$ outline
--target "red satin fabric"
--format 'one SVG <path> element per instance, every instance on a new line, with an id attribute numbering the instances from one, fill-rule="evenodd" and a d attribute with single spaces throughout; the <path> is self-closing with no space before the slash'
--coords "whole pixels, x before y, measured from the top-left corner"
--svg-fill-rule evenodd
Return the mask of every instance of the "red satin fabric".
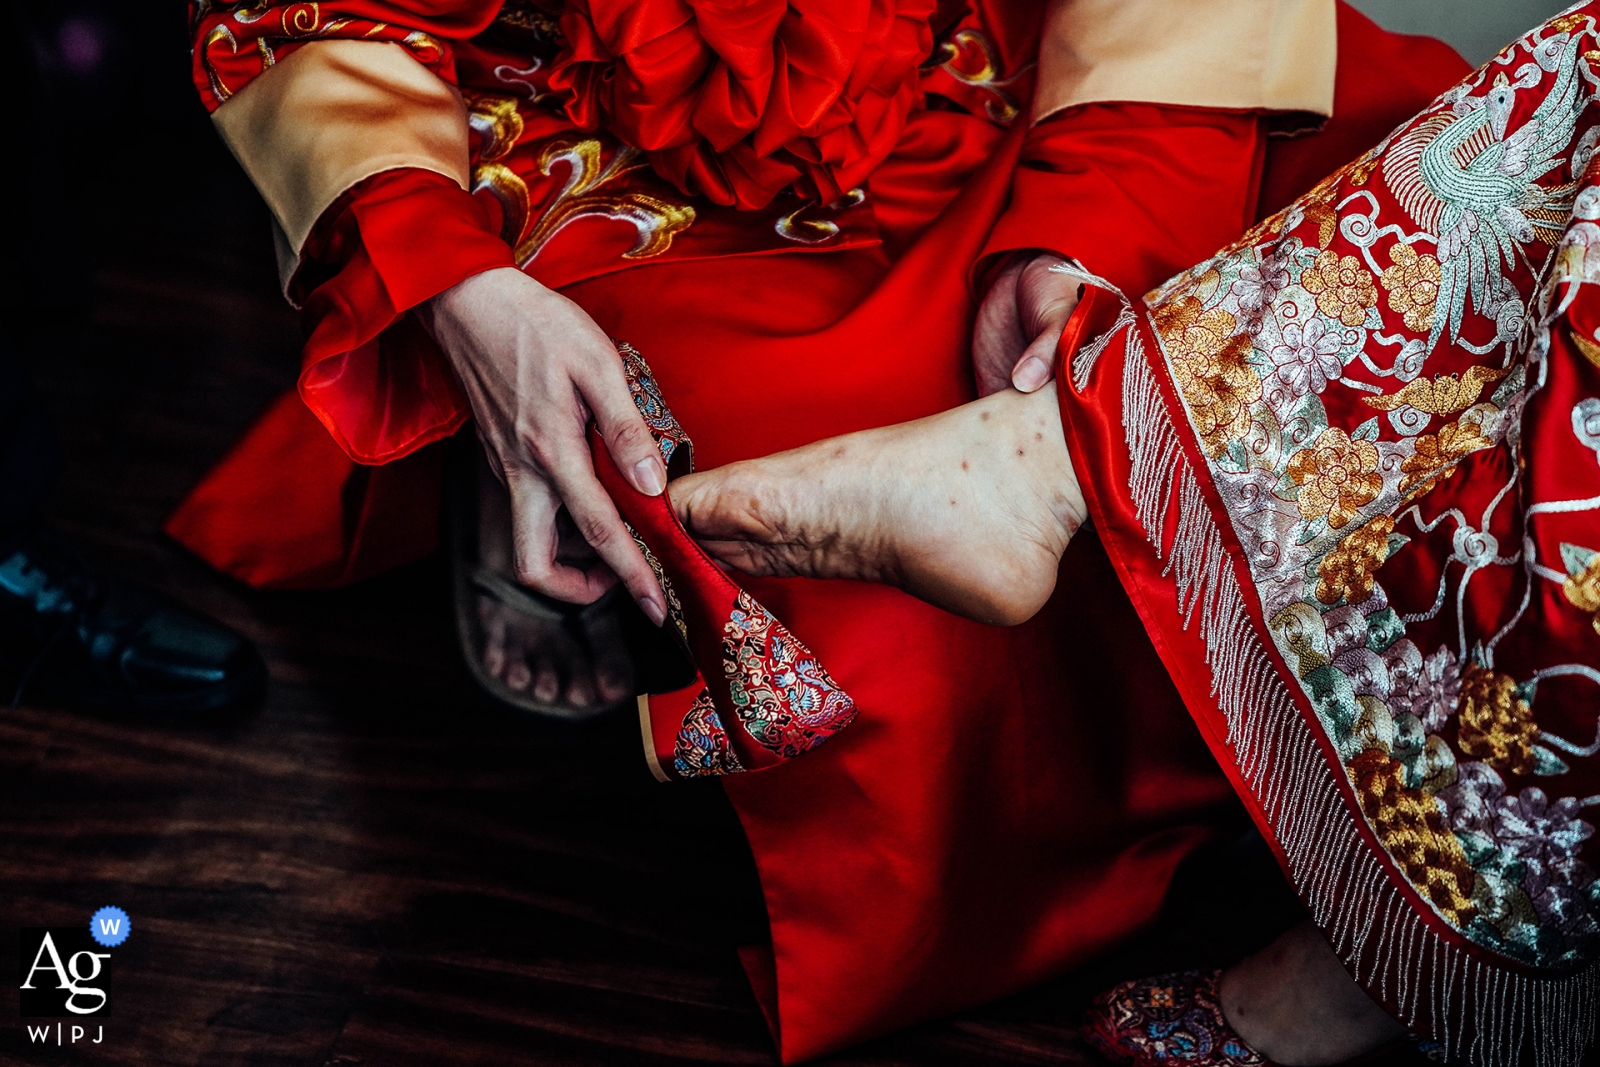
<path id="1" fill-rule="evenodd" d="M 826 746 L 774 772 L 730 777 L 725 784 L 752 844 L 771 921 L 772 951 L 746 954 L 786 1064 L 1020 989 L 1094 957 L 1152 919 L 1176 864 L 1203 838 L 1209 817 L 1232 793 L 1201 742 L 1096 539 L 1081 535 L 1067 554 L 1055 600 L 1029 625 L 1005 631 L 962 621 L 887 588 L 848 583 L 755 581 L 751 591 L 810 645 L 861 708 L 857 721 Z M 1003 138 L 990 122 L 952 110 L 916 111 L 868 184 L 883 243 L 821 255 L 769 255 L 654 263 L 581 279 L 563 289 L 605 328 L 643 351 L 706 466 L 934 412 L 971 399 L 969 270 L 982 254 L 1043 245 L 1119 273 L 1135 292 L 1209 253 L 1254 220 L 1257 178 L 1282 152 L 1256 117 L 1101 104 Z M 203 519 L 188 505 L 174 518 L 174 534 L 215 562 L 247 557 L 269 574 L 273 548 L 250 505 L 269 484 L 307 528 L 348 530 L 352 496 L 327 492 L 340 479 L 275 471 L 248 442 L 198 493 Z M 1394 39 L 1342 8 L 1339 114 L 1326 132 L 1295 143 L 1301 161 L 1341 132 L 1370 144 L 1463 71 L 1432 48 L 1419 49 L 1418 96 L 1393 91 L 1365 59 Z M 341 534 L 343 575 L 360 575 L 381 531 L 368 528 L 358 541 Z M 329 572 L 280 560 L 278 584 L 304 584 Z M 1081 162 L 1109 149 L 1119 153 L 1114 183 Z M 431 529 L 433 498 L 419 495 L 410 530 Z M 331 447 L 328 472 L 355 468 Z M 276 410 L 263 425 L 280 432 L 291 416 Z M 1343 162 L 1331 151 L 1319 169 Z"/>
<path id="2" fill-rule="evenodd" d="M 633 0 L 571 0 L 559 19 L 567 45 L 554 62 L 550 84 L 563 100 L 567 115 L 582 130 L 605 128 L 629 144 L 649 151 L 656 171 L 682 191 L 728 207 L 761 208 L 791 185 L 803 196 L 829 203 L 861 183 L 894 147 L 917 97 L 916 68 L 931 51 L 932 0 L 692 0 L 640 4 Z"/>

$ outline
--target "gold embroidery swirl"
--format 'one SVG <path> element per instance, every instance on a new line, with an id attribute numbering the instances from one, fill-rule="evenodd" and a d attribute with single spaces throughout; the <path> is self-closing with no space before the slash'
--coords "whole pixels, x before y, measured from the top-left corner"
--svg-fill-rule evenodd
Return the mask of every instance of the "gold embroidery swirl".
<path id="1" fill-rule="evenodd" d="M 933 57 L 939 68 L 961 83 L 975 88 L 986 94 L 985 111 L 990 120 L 1000 125 L 1010 125 L 1020 113 L 1020 105 L 1005 89 L 1017 80 L 1021 73 L 1008 79 L 999 78 L 999 61 L 993 45 L 984 33 L 967 27 L 957 31 L 940 44 Z"/>
<path id="2" fill-rule="evenodd" d="M 235 54 L 238 50 L 238 42 L 236 37 L 226 25 L 217 25 L 207 34 L 202 51 L 202 64 L 207 74 L 212 92 L 219 102 L 227 101 L 233 94 L 223 82 L 211 59 L 211 48 L 217 43 L 226 41 Z"/>
<path id="3" fill-rule="evenodd" d="M 522 137 L 524 124 L 518 108 L 518 101 L 512 97 L 467 90 L 462 94 L 467 104 L 469 126 L 480 138 L 478 157 L 480 164 L 493 162 L 507 156 Z"/>
<path id="4" fill-rule="evenodd" d="M 561 229 L 582 217 L 603 217 L 631 223 L 637 232 L 636 244 L 621 256 L 630 259 L 650 258 L 668 251 L 675 236 L 689 227 L 696 219 L 695 208 L 638 191 L 609 194 L 601 190 L 624 174 L 647 165 L 643 153 L 629 146 L 620 146 L 609 162 L 603 162 L 601 141 L 593 139 L 580 141 L 558 140 L 545 147 L 538 160 L 541 173 L 551 175 L 560 163 L 568 167 L 568 178 L 562 189 L 530 227 L 530 201 L 526 184 L 510 167 L 494 162 L 479 165 L 474 171 L 474 191 L 487 190 L 499 200 L 504 212 L 502 235 L 512 247 L 517 264 L 525 268 Z"/>

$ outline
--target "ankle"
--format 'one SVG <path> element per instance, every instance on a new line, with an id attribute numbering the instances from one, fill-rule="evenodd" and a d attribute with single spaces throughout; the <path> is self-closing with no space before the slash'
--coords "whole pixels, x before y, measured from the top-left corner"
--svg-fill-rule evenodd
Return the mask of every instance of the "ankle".
<path id="1" fill-rule="evenodd" d="M 1305 922 L 1287 932 L 1266 949 L 1226 970 L 1218 983 L 1218 998 L 1228 1024 L 1259 1054 L 1282 1067 L 1331 1067 L 1404 1038 L 1406 1030 L 1366 995 L 1350 976 L 1311 923 Z"/>
<path id="2" fill-rule="evenodd" d="M 1066 443 L 1055 386 L 1052 382 L 1032 393 L 1023 394 L 1013 391 L 997 394 L 1011 410 L 1006 412 L 1007 424 L 1015 428 L 1013 447 L 1022 463 L 1027 486 L 1040 505 L 1042 514 L 1048 514 L 1053 524 L 1051 540 L 1058 558 L 1071 538 L 1087 519 L 1087 508 L 1079 480 Z"/>

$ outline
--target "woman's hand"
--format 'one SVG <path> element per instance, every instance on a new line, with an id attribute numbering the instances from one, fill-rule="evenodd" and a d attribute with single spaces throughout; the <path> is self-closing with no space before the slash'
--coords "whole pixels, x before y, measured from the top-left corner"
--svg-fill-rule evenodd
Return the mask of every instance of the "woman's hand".
<path id="1" fill-rule="evenodd" d="M 667 617 L 660 587 L 595 473 L 585 433 L 591 415 L 618 467 L 638 491 L 655 496 L 665 491 L 666 471 L 655 442 L 633 403 L 614 344 L 580 307 L 515 269 L 508 267 L 482 272 L 452 287 L 417 309 L 423 323 L 450 360 L 469 399 L 491 465 L 507 486 L 511 497 L 515 571 L 518 581 L 548 595 L 574 603 L 591 603 L 620 579 L 648 616 L 659 625 Z M 592 553 L 574 554 L 562 550 L 556 518 L 563 506 Z"/>
<path id="2" fill-rule="evenodd" d="M 1050 269 L 1067 261 L 1052 253 L 1024 252 L 1015 254 L 994 279 L 978 310 L 974 326 L 973 349 L 974 370 L 980 397 L 1012 386 L 1024 393 L 1034 392 L 1052 379 L 1055 369 L 1056 343 L 1078 301 L 1079 281 Z"/>

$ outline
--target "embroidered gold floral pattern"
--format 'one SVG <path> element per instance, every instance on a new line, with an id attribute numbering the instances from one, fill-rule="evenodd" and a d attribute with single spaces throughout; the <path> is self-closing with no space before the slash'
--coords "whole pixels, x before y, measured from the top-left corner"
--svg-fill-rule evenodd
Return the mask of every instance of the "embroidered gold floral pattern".
<path id="1" fill-rule="evenodd" d="M 1534 745 L 1539 731 L 1529 703 L 1519 695 L 1515 680 L 1505 674 L 1475 665 L 1468 665 L 1462 675 L 1458 709 L 1459 723 L 1458 746 L 1464 754 L 1480 759 L 1503 773 L 1528 774 L 1536 768 Z"/>
<path id="2" fill-rule="evenodd" d="M 1585 611 L 1600 611 L 1600 555 L 1597 555 L 1582 572 L 1568 577 L 1563 586 L 1563 592 L 1567 600 L 1574 606 Z"/>
<path id="3" fill-rule="evenodd" d="M 1311 268 L 1305 272 L 1301 283 L 1307 291 L 1315 296 L 1318 310 L 1348 326 L 1360 326 L 1366 319 L 1367 310 L 1377 304 L 1376 286 L 1361 260 L 1352 255 L 1339 256 L 1336 252 L 1324 251 L 1317 256 Z"/>
<path id="4" fill-rule="evenodd" d="M 1330 243 L 1337 232 L 1338 214 L 1334 204 L 1338 181 L 1331 179 L 1325 179 L 1309 193 L 1298 205 L 1306 221 L 1315 223 L 1318 228 L 1318 248 L 1324 248 Z"/>
<path id="5" fill-rule="evenodd" d="M 1173 374 L 1193 413 L 1196 425 L 1208 454 L 1219 455 L 1229 441 L 1249 431 L 1251 407 L 1262 395 L 1262 383 L 1256 371 L 1245 362 L 1251 348 L 1247 337 L 1236 335 L 1236 319 L 1226 311 L 1204 309 L 1198 299 L 1187 297 L 1155 311 L 1155 321 L 1173 357 Z"/>
<path id="6" fill-rule="evenodd" d="M 1408 244 L 1397 244 L 1390 250 L 1391 266 L 1381 273 L 1380 282 L 1388 294 L 1389 305 L 1394 312 L 1401 315 L 1408 329 L 1418 332 L 1427 332 L 1432 328 L 1435 306 L 1438 299 L 1441 270 L 1439 261 L 1431 254 L 1418 252 Z"/>
<path id="7" fill-rule="evenodd" d="M 1505 369 L 1479 365 L 1468 368 L 1464 375 L 1443 374 L 1433 378 L 1418 378 L 1408 383 L 1396 393 L 1382 396 L 1371 396 L 1363 398 L 1364 403 L 1379 410 L 1389 411 L 1407 405 L 1432 415 L 1454 414 L 1476 403 L 1484 387 L 1500 380 L 1507 373 Z"/>
<path id="8" fill-rule="evenodd" d="M 1338 529 L 1349 523 L 1359 509 L 1374 500 L 1382 487 L 1382 479 L 1376 471 L 1379 457 L 1377 449 L 1369 440 L 1353 440 L 1344 429 L 1329 427 L 1319 436 L 1311 447 L 1297 452 L 1288 463 L 1287 474 L 1299 488 L 1297 503 L 1301 514 L 1307 521 L 1325 516 L 1330 527 Z"/>
<path id="9" fill-rule="evenodd" d="M 1346 180 L 1353 186 L 1363 186 L 1378 169 L 1382 156 L 1382 150 L 1384 146 L 1380 145 L 1345 167 L 1343 173 Z"/>
<path id="10" fill-rule="evenodd" d="M 1420 435 L 1416 440 L 1415 452 L 1401 462 L 1402 479 L 1398 490 L 1404 496 L 1415 496 L 1428 492 L 1444 478 L 1452 476 L 1455 472 L 1454 464 L 1473 451 L 1488 447 L 1493 443 L 1483 434 L 1478 422 L 1457 420 L 1442 427 L 1437 434 Z"/>
<path id="11" fill-rule="evenodd" d="M 1409 880 L 1457 928 L 1469 921 L 1476 910 L 1471 898 L 1476 876 L 1456 836 L 1445 826 L 1442 809 L 1435 799 L 1422 791 L 1406 787 L 1404 764 L 1378 749 L 1369 748 L 1356 755 L 1347 767 L 1362 808 L 1391 856 L 1404 870 Z"/>
<path id="12" fill-rule="evenodd" d="M 1271 637 L 1357 790 L 1363 817 L 1407 879 L 1470 941 L 1508 958 L 1539 967 L 1590 960 L 1600 939 L 1600 885 L 1576 851 L 1594 832 L 1588 822 L 1523 814 L 1510 780 L 1526 774 L 1558 784 L 1582 743 L 1548 735 L 1534 719 L 1539 660 L 1578 661 L 1565 631 L 1535 653 L 1492 637 L 1518 625 L 1516 584 L 1494 632 L 1464 594 L 1490 599 L 1489 575 L 1526 570 L 1524 509 L 1541 494 L 1518 463 L 1523 411 L 1556 361 L 1538 355 L 1580 286 L 1600 284 L 1600 156 L 1594 150 L 1588 43 L 1600 38 L 1599 3 L 1568 22 L 1569 36 L 1538 33 L 1518 44 L 1517 66 L 1485 70 L 1350 166 L 1221 252 L 1146 296 L 1160 360 L 1186 404 L 1176 419 L 1210 456 L 1206 468 L 1252 575 Z M 1553 581 L 1600 632 L 1600 552 L 1562 542 L 1563 574 L 1544 566 L 1533 583 Z M 1586 449 L 1600 449 L 1600 401 L 1586 385 L 1571 412 L 1572 432 Z M 1496 451 L 1440 508 L 1411 509 L 1475 452 Z M 1161 516 L 1163 467 L 1136 459 L 1129 491 Z M 1600 342 L 1587 326 L 1569 330 L 1578 371 L 1600 365 Z M 1403 532 L 1427 546 L 1417 563 L 1386 588 Z M 1238 416 L 1224 403 L 1256 392 L 1223 372 L 1245 367 L 1263 381 L 1260 395 Z M 1130 446 L 1153 439 L 1140 405 L 1123 412 Z M 1174 559 L 1197 543 L 1187 531 L 1173 537 Z M 1559 801 L 1576 813 L 1577 793 Z"/>
<path id="13" fill-rule="evenodd" d="M 1586 562 L 1572 567 L 1571 572 L 1563 585 L 1563 595 L 1570 604 L 1582 611 L 1593 613 L 1591 623 L 1596 632 L 1600 634 L 1600 552 L 1589 556 Z M 1563 544 L 1562 549 L 1564 557 L 1577 547 Z M 1576 549 L 1580 553 L 1586 550 Z"/>
<path id="14" fill-rule="evenodd" d="M 1389 550 L 1388 538 L 1395 528 L 1394 518 L 1381 514 L 1347 536 L 1318 565 L 1319 580 L 1315 591 L 1318 599 L 1327 604 L 1335 604 L 1342 599 L 1349 604 L 1362 604 L 1371 598 L 1375 574 L 1387 558 Z"/>

